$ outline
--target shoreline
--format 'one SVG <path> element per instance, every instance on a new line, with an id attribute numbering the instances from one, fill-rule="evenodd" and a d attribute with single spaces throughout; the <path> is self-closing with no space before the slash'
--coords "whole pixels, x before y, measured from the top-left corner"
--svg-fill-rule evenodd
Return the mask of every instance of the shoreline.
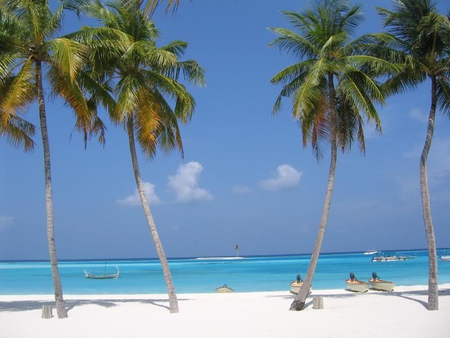
<path id="1" fill-rule="evenodd" d="M 6 337 L 57 337 L 74 338 L 83 336 L 90 337 L 179 337 L 253 337 L 266 338 L 302 336 L 312 338 L 327 337 L 342 338 L 358 334 L 364 337 L 414 337 L 441 338 L 448 333 L 448 319 L 450 315 L 450 283 L 439 285 L 439 311 L 427 311 L 427 286 L 398 286 L 392 292 L 370 291 L 364 294 L 353 293 L 342 289 L 314 290 L 307 299 L 304 310 L 297 312 L 288 310 L 295 297 L 289 291 L 217 293 L 193 293 L 177 294 L 180 312 L 176 314 L 169 314 L 167 294 L 77 295 L 64 295 L 69 318 L 59 320 L 53 308 L 53 318 L 41 319 L 42 305 L 54 305 L 53 295 L 0 295 L 0 332 Z M 313 298 L 317 296 L 323 296 L 323 310 L 313 309 Z"/>

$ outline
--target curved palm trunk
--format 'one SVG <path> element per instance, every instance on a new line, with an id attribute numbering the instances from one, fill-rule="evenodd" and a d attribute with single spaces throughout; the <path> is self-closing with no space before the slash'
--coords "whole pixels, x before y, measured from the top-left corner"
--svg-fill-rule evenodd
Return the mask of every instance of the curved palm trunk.
<path id="1" fill-rule="evenodd" d="M 45 105 L 42 82 L 42 70 L 40 62 L 36 60 L 36 80 L 39 102 L 39 111 L 40 125 L 43 145 L 44 155 L 45 188 L 46 192 L 46 207 L 47 229 L 47 238 L 49 253 L 52 275 L 56 305 L 56 309 L 58 318 L 68 318 L 67 311 L 64 303 L 62 287 L 59 272 L 57 258 L 54 229 L 53 208 L 52 186 L 51 173 L 50 148 L 48 136 Z"/>
<path id="2" fill-rule="evenodd" d="M 428 299 L 428 310 L 438 310 L 438 276 L 437 257 L 436 246 L 433 223 L 432 221 L 430 201 L 427 177 L 427 158 L 431 146 L 434 130 L 437 98 L 436 93 L 436 77 L 431 77 L 432 84 L 431 97 L 432 97 L 428 123 L 427 134 L 420 161 L 420 184 L 422 200 L 423 215 L 427 241 L 429 261 Z"/>
<path id="3" fill-rule="evenodd" d="M 299 292 L 290 306 L 290 310 L 299 311 L 303 309 L 310 289 L 319 257 L 328 219 L 334 185 L 337 160 L 336 127 L 337 129 L 336 120 L 336 114 L 334 113 L 334 116 L 330 138 L 331 144 L 331 157 L 329 170 L 328 181 L 325 199 L 321 218 L 314 248 L 311 258 L 306 277 Z M 334 112 L 335 103 L 335 94 L 333 84 L 333 79 L 331 75 L 329 75 L 329 80 L 330 103 L 331 111 Z"/>
<path id="4" fill-rule="evenodd" d="M 134 136 L 133 119 L 131 116 L 127 122 L 127 128 L 129 140 L 130 151 L 134 173 L 138 191 L 143 209 L 150 229 L 151 235 L 155 245 L 158 256 L 162 266 L 164 277 L 168 291 L 170 309 L 170 313 L 178 313 L 179 311 L 178 302 L 168 263 L 153 217 L 144 191 L 139 169 Z"/>

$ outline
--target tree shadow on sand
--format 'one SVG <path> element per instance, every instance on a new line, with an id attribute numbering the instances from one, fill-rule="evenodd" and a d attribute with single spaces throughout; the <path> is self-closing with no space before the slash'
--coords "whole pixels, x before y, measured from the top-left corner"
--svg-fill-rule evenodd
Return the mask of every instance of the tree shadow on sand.
<path id="1" fill-rule="evenodd" d="M 125 299 L 75 299 L 65 300 L 65 304 L 68 311 L 69 311 L 76 307 L 88 305 L 97 305 L 106 308 L 111 308 L 124 303 L 131 303 L 148 304 L 170 310 L 169 301 L 168 299 L 129 299 L 123 298 Z M 0 301 L 0 312 L 5 311 L 16 312 L 42 309 L 43 305 L 55 307 L 55 301 L 26 300 L 21 300 L 19 301 L 7 301 L 9 302 Z M 185 301 L 189 299 L 177 299 L 180 301 Z"/>
<path id="2" fill-rule="evenodd" d="M 371 294 L 383 297 L 398 297 L 413 301 L 418 303 L 428 309 L 428 303 L 425 301 L 417 298 L 417 296 L 428 296 L 428 290 L 419 290 L 397 291 L 386 292 L 373 290 L 372 289 L 368 291 L 368 294 Z M 313 305 L 313 298 L 319 296 L 323 296 L 324 298 L 345 299 L 345 298 L 363 296 L 364 294 L 355 292 L 345 289 L 346 291 L 332 294 L 326 293 L 322 293 L 318 290 L 308 297 L 303 309 L 305 309 Z M 287 294 L 285 295 L 272 295 L 267 297 L 276 297 L 283 298 L 287 300 L 292 300 L 295 295 L 291 294 Z M 450 289 L 440 289 L 438 293 L 440 297 L 446 296 L 450 296 Z"/>

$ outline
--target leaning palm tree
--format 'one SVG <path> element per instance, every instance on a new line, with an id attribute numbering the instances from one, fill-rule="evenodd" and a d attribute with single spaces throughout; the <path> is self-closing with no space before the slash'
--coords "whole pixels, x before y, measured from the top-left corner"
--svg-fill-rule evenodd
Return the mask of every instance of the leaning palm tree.
<path id="1" fill-rule="evenodd" d="M 436 110 L 438 106 L 448 115 L 450 106 L 450 21 L 448 17 L 439 14 L 436 9 L 436 2 L 431 0 L 397 0 L 392 11 L 382 8 L 377 8 L 384 20 L 384 25 L 393 38 L 391 43 L 387 44 L 389 54 L 385 54 L 388 60 L 403 61 L 408 66 L 407 70 L 390 79 L 386 84 L 392 94 L 412 88 L 425 81 L 429 80 L 430 86 L 430 106 L 427 131 L 424 145 L 420 159 L 420 184 L 424 222 L 427 241 L 429 262 L 428 299 L 428 310 L 438 310 L 438 274 L 436 244 L 431 212 L 427 173 L 427 160 L 433 137 L 435 122 Z"/>
<path id="2" fill-rule="evenodd" d="M 44 79 L 47 79 L 52 95 L 59 97 L 74 110 L 76 117 L 76 128 L 91 136 L 91 128 L 96 118 L 77 83 L 76 78 L 88 55 L 88 47 L 64 37 L 54 37 L 62 27 L 63 16 L 66 9 L 77 9 L 79 4 L 77 0 L 66 0 L 53 12 L 51 11 L 49 1 L 43 0 L 28 1 L 24 0 L 0 0 L 0 108 L 2 123 L 2 131 L 12 142 L 23 140 L 25 146 L 30 146 L 30 139 L 22 138 L 32 127 L 20 116 L 32 103 L 37 101 L 44 158 L 47 234 L 47 238 L 57 314 L 59 318 L 67 318 L 67 309 L 65 308 L 62 287 L 59 273 L 55 240 L 53 213 L 53 201 L 50 154 L 45 98 Z"/>
<path id="3" fill-rule="evenodd" d="M 140 173 L 136 147 L 136 139 L 145 155 L 151 158 L 155 156 L 158 146 L 166 152 L 176 148 L 183 154 L 183 149 L 178 120 L 184 123 L 188 122 L 192 116 L 195 106 L 194 99 L 177 79 L 181 72 L 189 82 L 200 84 L 204 82 L 203 69 L 194 61 L 178 61 L 188 45 L 184 42 L 176 41 L 164 47 L 157 48 L 155 41 L 158 37 L 158 30 L 139 7 L 139 0 L 107 2 L 106 6 L 95 0 L 90 6 L 90 12 L 93 17 L 100 19 L 106 27 L 118 30 L 129 35 L 130 43 L 125 53 L 118 57 L 112 56 L 99 60 L 100 67 L 93 67 L 93 74 L 104 80 L 111 87 L 116 98 L 115 109 L 109 109 L 110 118 L 115 124 L 123 126 L 127 132 L 134 175 L 140 199 L 162 268 L 168 292 L 171 314 L 179 311 L 177 298 L 166 255 L 156 227 L 144 189 Z M 176 100 L 174 109 L 170 104 L 171 99 Z"/>
<path id="4" fill-rule="evenodd" d="M 334 185 L 338 150 L 347 151 L 355 140 L 359 143 L 361 152 L 365 152 L 363 124 L 365 119 L 375 123 L 377 130 L 381 131 L 380 121 L 374 103 L 383 103 L 385 98 L 376 77 L 395 66 L 383 60 L 363 53 L 362 46 L 371 40 L 362 38 L 351 41 L 351 35 L 362 19 L 360 6 L 350 6 L 341 0 L 325 0 L 314 3 L 312 8 L 300 13 L 283 11 L 289 21 L 299 32 L 282 28 L 271 28 L 279 36 L 270 45 L 278 46 L 280 50 L 290 52 L 299 58 L 299 62 L 282 70 L 271 79 L 272 84 L 284 83 L 284 86 L 274 106 L 274 113 L 280 111 L 283 96 L 292 98 L 292 116 L 300 122 L 304 147 L 310 142 L 317 160 L 323 157 L 322 148 L 325 143 L 331 146 L 331 158 L 325 199 L 317 237 L 306 277 L 300 291 L 291 305 L 291 310 L 301 310 L 304 306 L 313 278 L 319 257 L 326 228 Z"/>

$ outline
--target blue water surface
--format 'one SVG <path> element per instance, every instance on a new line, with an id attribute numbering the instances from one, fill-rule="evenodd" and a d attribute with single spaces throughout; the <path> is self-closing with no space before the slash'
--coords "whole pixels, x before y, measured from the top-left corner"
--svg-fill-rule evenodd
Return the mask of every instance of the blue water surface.
<path id="1" fill-rule="evenodd" d="M 227 284 L 237 292 L 272 291 L 289 291 L 289 284 L 299 273 L 305 278 L 311 255 L 282 255 L 280 256 L 254 256 L 237 259 L 232 257 L 192 258 L 169 259 L 169 265 L 177 293 L 213 293 L 217 287 Z M 64 294 L 138 294 L 163 293 L 167 292 L 159 259 L 140 260 L 78 261 L 59 261 L 59 268 Z M 358 253 L 321 254 L 313 281 L 314 290 L 329 289 L 344 289 L 346 280 L 352 271 L 359 280 L 368 280 L 374 270 L 382 279 L 395 281 L 399 286 L 428 285 L 428 256 L 426 250 L 396 251 L 411 258 L 404 261 L 380 262 L 371 262 L 371 256 Z M 6 295 L 53 294 L 53 287 L 49 262 L 16 262 L 0 262 L 0 294 Z M 85 278 L 84 271 L 114 272 L 117 265 L 120 270 L 120 277 L 116 279 L 95 280 Z M 438 261 L 439 283 L 450 283 L 450 261 Z"/>

